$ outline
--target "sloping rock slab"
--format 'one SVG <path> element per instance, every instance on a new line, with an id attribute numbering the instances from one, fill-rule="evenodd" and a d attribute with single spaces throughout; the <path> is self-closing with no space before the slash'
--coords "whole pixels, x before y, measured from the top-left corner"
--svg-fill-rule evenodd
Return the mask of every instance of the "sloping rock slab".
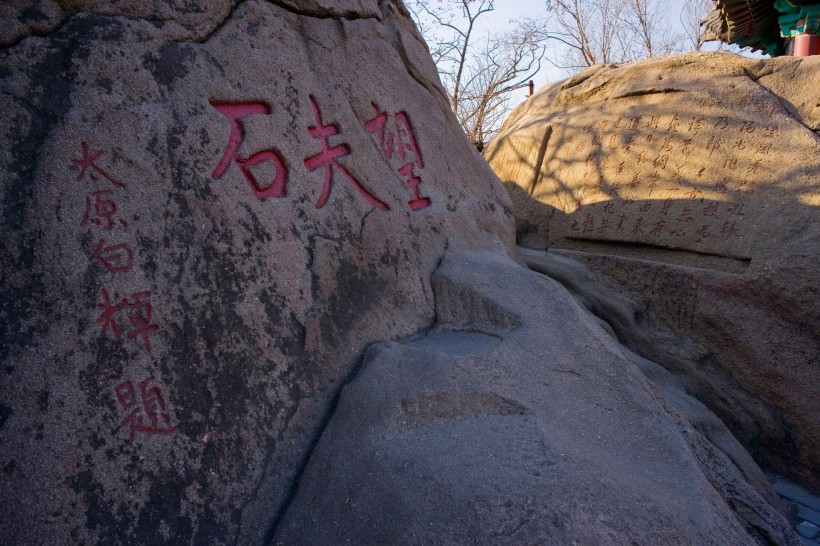
<path id="1" fill-rule="evenodd" d="M 366 346 L 376 340 L 405 337 L 434 322 L 430 275 L 447 248 L 509 250 L 513 232 L 508 198 L 491 171 L 471 147 L 449 110 L 428 52 L 399 1 L 100 2 L 38 2 L 47 15 L 16 1 L 2 5 L 3 16 L 18 10 L 25 24 L 9 29 L 0 56 L 0 232 L 0 544 L 263 543 L 339 389 Z"/>
<path id="2" fill-rule="evenodd" d="M 800 544 L 783 516 L 765 499 L 778 499 L 746 454 L 735 463 L 727 453 L 744 452 L 715 416 L 665 378 L 655 374 L 663 388 L 653 386 L 610 337 L 556 282 L 500 257 L 484 254 L 448 254 L 433 278 L 438 328 L 420 340 L 378 343 L 367 350 L 360 372 L 342 392 L 338 405 L 304 472 L 294 499 L 275 533 L 275 544 L 784 544 Z"/>
<path id="3" fill-rule="evenodd" d="M 726 422 L 758 460 L 816 489 L 820 486 L 820 383 L 816 379 L 820 356 L 820 176 L 820 109 L 816 89 L 820 88 L 820 58 L 755 60 L 724 53 L 699 53 L 615 66 L 600 66 L 543 89 L 513 112 L 485 154 L 514 201 L 518 243 L 531 249 L 561 251 L 585 264 L 600 281 L 615 281 L 621 296 L 701 347 L 696 377 L 678 374 Z M 673 357 L 658 362 L 676 373 Z"/>

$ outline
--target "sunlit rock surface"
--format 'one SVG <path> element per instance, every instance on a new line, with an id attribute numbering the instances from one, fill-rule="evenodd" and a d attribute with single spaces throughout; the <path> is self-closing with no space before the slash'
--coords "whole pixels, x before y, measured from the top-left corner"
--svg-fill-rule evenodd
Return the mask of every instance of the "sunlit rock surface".
<path id="1" fill-rule="evenodd" d="M 759 460 L 816 489 L 820 484 L 820 382 L 816 379 L 820 357 L 820 164 L 820 58 L 754 61 L 725 53 L 681 55 L 622 66 L 599 66 L 539 91 L 514 111 L 484 155 L 506 186 L 514 202 L 518 244 L 533 249 L 546 249 L 580 260 L 591 269 L 594 283 L 612 283 L 625 299 L 635 304 L 635 323 L 643 333 L 614 325 L 619 338 L 679 376 L 689 391 L 717 412 Z M 673 331 L 678 342 L 663 344 L 644 333 L 658 324 Z"/>

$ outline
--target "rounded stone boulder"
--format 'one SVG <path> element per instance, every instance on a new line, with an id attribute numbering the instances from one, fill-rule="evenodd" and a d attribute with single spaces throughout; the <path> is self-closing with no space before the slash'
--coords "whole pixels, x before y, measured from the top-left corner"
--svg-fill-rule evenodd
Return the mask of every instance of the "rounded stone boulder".
<path id="1" fill-rule="evenodd" d="M 518 244 L 533 249 L 547 250 L 582 261 L 602 283 L 615 283 L 622 297 L 639 305 L 638 322 L 658 321 L 691 341 L 691 347 L 643 347 L 642 352 L 685 380 L 687 390 L 717 412 L 760 463 L 771 466 L 816 489 L 820 484 L 820 427 L 818 365 L 820 361 L 820 312 L 817 280 L 820 275 L 820 103 L 820 58 L 754 60 L 727 53 L 695 53 L 621 65 L 598 66 L 541 90 L 516 109 L 484 154 L 513 199 Z"/>

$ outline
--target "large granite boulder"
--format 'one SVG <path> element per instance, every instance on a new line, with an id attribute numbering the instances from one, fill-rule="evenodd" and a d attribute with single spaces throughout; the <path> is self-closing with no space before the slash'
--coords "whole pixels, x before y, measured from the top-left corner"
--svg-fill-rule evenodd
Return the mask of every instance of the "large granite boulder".
<path id="1" fill-rule="evenodd" d="M 571 269 L 562 268 L 565 283 L 587 286 L 594 282 L 632 304 L 632 316 L 613 316 L 610 324 L 622 342 L 676 374 L 690 392 L 716 412 L 759 461 L 817 489 L 820 485 L 820 383 L 817 372 L 820 361 L 820 185 L 820 102 L 820 58 L 754 60 L 723 53 L 682 55 L 620 66 L 598 66 L 540 91 L 515 110 L 484 154 L 513 197 L 518 244 L 577 259 L 589 268 L 586 279 L 574 277 Z"/>
<path id="2" fill-rule="evenodd" d="M 779 504 L 758 467 L 718 419 L 694 399 L 663 368 L 623 349 L 559 284 L 498 255 L 461 253 L 447 256 L 433 276 L 437 321 L 436 328 L 414 339 L 376 344 L 366 351 L 360 371 L 342 392 L 336 409 L 301 478 L 294 499 L 277 528 L 273 543 L 284 545 L 382 544 L 493 545 L 549 544 L 796 545 L 801 543 L 774 506 Z"/>
<path id="3" fill-rule="evenodd" d="M 513 233 L 507 195 L 456 124 L 425 46 L 400 2 L 273 2 L 250 0 L 239 3 L 157 2 L 12 2 L 3 4 L 0 99 L 2 106 L 0 316 L 0 540 L 3 544 L 106 543 L 263 543 L 344 383 L 370 342 L 407 336 L 434 323 L 431 274 L 447 249 L 509 251 Z"/>

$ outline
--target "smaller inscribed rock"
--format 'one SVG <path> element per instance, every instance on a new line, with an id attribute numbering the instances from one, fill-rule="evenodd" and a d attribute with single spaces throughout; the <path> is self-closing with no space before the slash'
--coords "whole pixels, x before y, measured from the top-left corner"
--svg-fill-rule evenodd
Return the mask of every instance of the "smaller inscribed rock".
<path id="1" fill-rule="evenodd" d="M 820 483 L 820 415 L 816 407 L 820 386 L 816 380 L 816 366 L 820 359 L 820 311 L 816 280 L 820 274 L 820 108 L 816 91 L 820 86 L 820 58 L 753 60 L 725 53 L 694 53 L 617 66 L 599 66 L 541 90 L 515 110 L 484 154 L 511 194 L 515 209 L 518 243 L 527 247 L 569 253 L 603 278 L 615 280 L 629 300 L 643 303 L 646 310 L 703 347 L 702 358 L 685 371 L 695 393 L 725 420 L 758 460 L 816 488 Z M 674 368 L 675 355 L 667 359 Z"/>

